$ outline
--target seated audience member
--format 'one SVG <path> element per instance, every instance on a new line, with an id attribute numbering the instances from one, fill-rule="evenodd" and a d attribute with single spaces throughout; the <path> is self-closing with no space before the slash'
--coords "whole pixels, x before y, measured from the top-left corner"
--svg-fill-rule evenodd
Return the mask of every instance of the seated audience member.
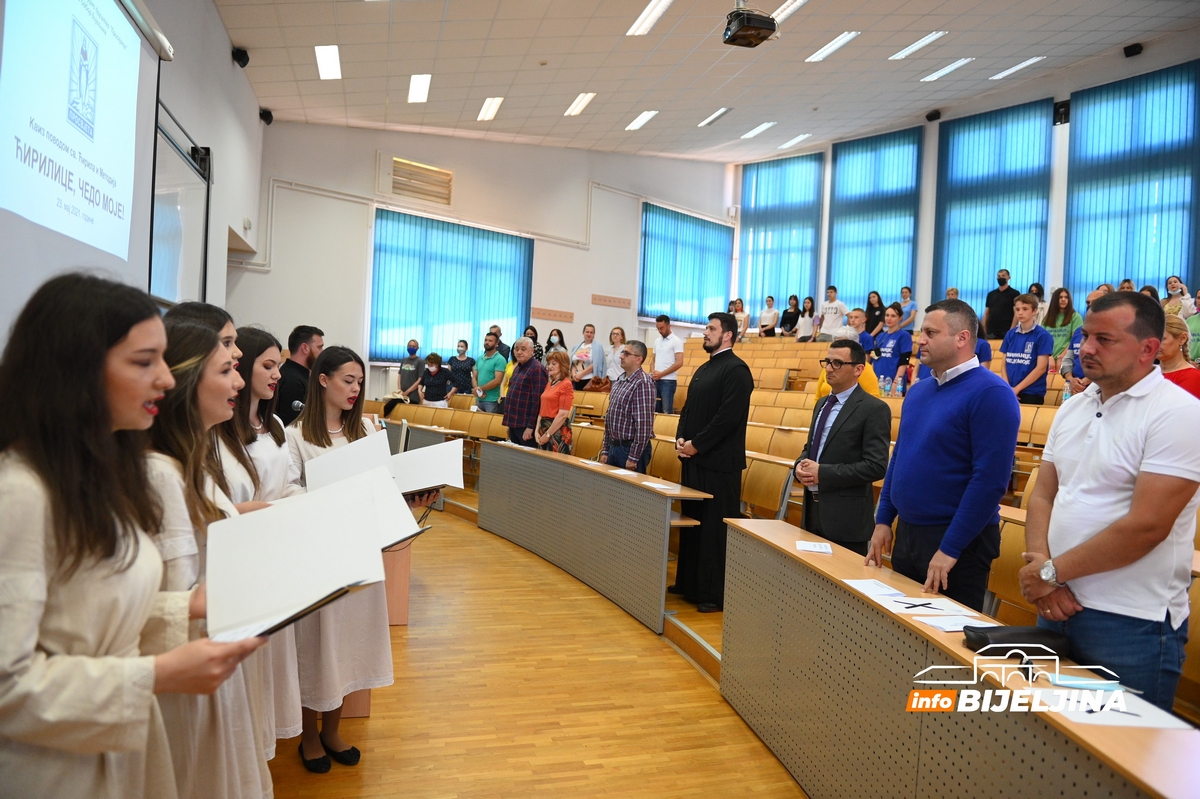
<path id="1" fill-rule="evenodd" d="M 1161 304 L 1127 291 L 1095 299 L 1086 317 L 1080 356 L 1085 373 L 1096 385 L 1060 407 L 1046 441 L 1038 481 L 1030 496 L 1026 529 L 1026 566 L 1020 570 L 1022 593 L 1039 610 L 1039 625 L 1062 632 L 1070 639 L 1070 658 L 1078 663 L 1102 665 L 1145 699 L 1170 713 L 1181 670 L 1188 633 L 1188 594 L 1200 481 L 1200 448 L 1181 445 L 1181 433 L 1200 427 L 1200 403 L 1164 378 L 1154 364 L 1165 320 Z"/>
<path id="2" fill-rule="evenodd" d="M 867 363 L 858 379 L 858 385 L 869 395 L 875 397 L 881 396 L 880 383 L 872 365 Z M 829 394 L 831 390 L 825 369 L 820 369 L 814 394 L 817 400 Z M 847 325 L 834 331 L 835 340 L 856 340 L 857 332 Z"/>
<path id="3" fill-rule="evenodd" d="M 1082 326 L 1073 333 L 1069 346 L 1063 352 L 1060 363 L 1059 370 L 1065 381 L 1063 400 L 1081 392 L 1091 383 L 1084 374 L 1079 361 L 1079 352 L 1082 341 Z M 1085 309 L 1089 308 L 1092 302 L 1107 293 L 1115 293 L 1097 289 L 1087 295 Z"/>
<path id="4" fill-rule="evenodd" d="M 311 325 L 298 325 L 288 337 L 288 358 L 280 368 L 280 383 L 274 392 L 277 397 L 276 412 L 286 428 L 304 408 L 304 399 L 308 392 L 308 374 L 312 369 L 313 362 L 325 347 L 324 331 Z"/>
<path id="5" fill-rule="evenodd" d="M 418 356 L 419 344 L 416 340 L 410 340 L 407 345 L 407 356 L 400 361 L 398 383 L 397 389 L 400 396 L 407 398 L 410 403 L 417 404 L 421 402 L 420 386 L 425 369 L 425 361 Z"/>
<path id="6" fill-rule="evenodd" d="M 677 372 L 684 362 L 684 341 L 672 331 L 670 317 L 663 314 L 656 317 L 655 325 L 661 339 L 655 344 L 654 367 L 651 376 L 655 383 L 656 398 L 659 403 L 658 411 L 667 414 L 674 414 L 674 401 L 678 378 Z"/>
<path id="7" fill-rule="evenodd" d="M 534 438 L 542 394 L 547 384 L 547 371 L 534 356 L 533 342 L 523 336 L 512 345 L 512 352 L 515 365 L 504 404 L 503 421 L 508 430 L 509 438 L 512 443 L 531 448 L 537 446 Z"/>
<path id="8" fill-rule="evenodd" d="M 758 329 L 760 336 L 769 337 L 775 337 L 780 315 L 778 310 L 774 306 L 774 297 L 768 296 L 765 301 L 765 306 L 764 310 L 760 312 Z"/>
<path id="9" fill-rule="evenodd" d="M 913 348 L 911 333 L 900 328 L 902 313 L 901 305 L 894 303 L 885 310 L 885 330 L 875 337 L 874 366 L 881 382 L 882 396 L 903 397 L 904 380 Z"/>
<path id="10" fill-rule="evenodd" d="M 1189 343 L 1189 331 L 1187 325 L 1179 316 L 1167 313 L 1164 334 L 1161 341 L 1161 348 L 1158 354 L 1158 360 L 1164 377 L 1197 398 L 1200 398 L 1200 370 L 1188 361 Z"/>
<path id="11" fill-rule="evenodd" d="M 786 335 L 794 334 L 800 315 L 800 308 L 798 295 L 789 295 L 788 302 L 788 306 L 782 313 L 779 326 L 780 333 Z"/>
<path id="12" fill-rule="evenodd" d="M 497 343 L 496 350 L 507 362 L 510 358 L 511 348 L 501 340 L 502 329 L 497 325 L 492 325 L 489 329 L 489 333 L 495 334 Z"/>
<path id="13" fill-rule="evenodd" d="M 1020 417 L 1019 405 L 1001 377 L 980 367 L 974 353 L 978 319 L 969 305 L 962 301 L 944 300 L 926 308 L 919 337 L 924 361 L 932 370 L 933 378 L 917 382 L 908 395 L 876 515 L 876 526 L 865 564 L 882 566 L 882 555 L 892 548 L 892 522 L 897 523 L 891 564 L 894 570 L 924 584 L 925 592 L 939 592 L 974 609 L 982 610 L 992 560 L 998 556 L 1000 544 L 998 506 L 1010 483 Z"/>
<path id="14" fill-rule="evenodd" d="M 544 365 L 544 360 L 545 350 L 538 340 L 538 332 L 536 328 L 531 325 L 524 330 L 524 337 L 528 338 L 533 342 L 534 356 L 536 360 Z"/>
<path id="15" fill-rule="evenodd" d="M 571 445 L 571 429 L 568 422 L 574 397 L 574 392 L 569 376 L 570 363 L 565 353 L 554 352 L 547 355 L 547 363 L 548 383 L 541 395 L 538 411 L 537 427 L 534 436 L 535 443 L 540 449 L 562 453 L 570 453 Z"/>
<path id="16" fill-rule="evenodd" d="M 1047 374 L 1054 343 L 1052 336 L 1038 324 L 1036 317 L 1038 301 L 1034 295 L 1024 294 L 1015 300 L 1016 325 L 1005 334 L 1000 350 L 1005 355 L 1000 374 L 1006 379 L 1021 404 L 1043 405 L 1047 388 Z"/>
<path id="17" fill-rule="evenodd" d="M 890 440 L 891 414 L 887 404 L 860 388 L 859 379 L 867 366 L 865 351 L 853 338 L 834 340 L 821 364 L 832 393 L 818 401 L 814 409 L 806 446 L 794 466 L 795 477 L 804 487 L 802 528 L 865 556 L 873 531 L 875 501 L 872 484 L 886 473 Z"/>
<path id="18" fill-rule="evenodd" d="M 621 327 L 614 327 L 610 332 L 609 346 L 605 352 L 606 369 L 603 376 L 609 380 L 610 384 L 618 379 L 623 372 L 620 362 L 619 354 L 626 341 L 625 330 Z"/>
<path id="19" fill-rule="evenodd" d="M 1196 314 L 1196 306 L 1195 299 L 1189 296 L 1186 286 L 1179 277 L 1173 275 L 1166 280 L 1166 296 L 1161 300 L 1161 304 L 1166 314 L 1179 316 L 1185 320 Z"/>
<path id="20" fill-rule="evenodd" d="M 867 319 L 865 310 L 861 308 L 856 308 L 851 310 L 847 317 L 848 325 L 855 331 L 857 340 L 865 352 L 869 352 L 875 349 L 874 336 L 866 330 Z"/>
<path id="21" fill-rule="evenodd" d="M 500 387 L 505 375 L 507 360 L 497 350 L 498 337 L 496 333 L 490 332 L 484 336 L 484 355 L 476 362 L 472 379 L 477 408 L 481 411 L 492 413 L 498 412 L 500 397 Z"/>
<path id="22" fill-rule="evenodd" d="M 605 373 L 605 361 L 603 347 L 595 341 L 595 326 L 587 323 L 583 328 L 583 341 L 573 349 L 570 358 L 571 369 L 570 376 L 575 390 L 585 390 L 593 377 L 602 377 Z"/>
<path id="23" fill-rule="evenodd" d="M 451 380 L 450 370 L 444 367 L 440 355 L 436 353 L 431 353 L 425 357 L 424 372 L 419 383 L 420 401 L 424 404 L 437 408 L 448 408 L 448 400 L 457 392 Z"/>
<path id="24" fill-rule="evenodd" d="M 458 340 L 456 347 L 456 354 L 447 361 L 451 381 L 457 394 L 472 395 L 472 373 L 475 367 L 475 360 L 467 355 L 468 347 L 468 342 L 464 340 Z"/>
<path id="25" fill-rule="evenodd" d="M 645 344 L 635 340 L 622 345 L 617 355 L 623 370 L 622 374 L 613 382 L 605 419 L 604 435 L 599 458 L 601 462 L 636 471 L 645 474 L 649 464 L 651 448 L 649 443 L 654 434 L 654 409 L 656 399 L 654 381 L 641 367 L 648 353 Z"/>

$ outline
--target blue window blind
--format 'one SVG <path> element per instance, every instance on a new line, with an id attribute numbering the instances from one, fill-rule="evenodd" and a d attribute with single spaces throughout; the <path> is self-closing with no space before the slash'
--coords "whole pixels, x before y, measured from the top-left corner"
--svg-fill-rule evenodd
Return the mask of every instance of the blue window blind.
<path id="1" fill-rule="evenodd" d="M 899 300 L 902 285 L 912 285 L 915 267 L 923 129 L 918 127 L 887 134 L 834 144 L 832 190 L 830 213 L 829 283 L 838 286 L 840 299 L 851 307 L 864 307 L 869 291 L 879 291 L 885 303 Z"/>
<path id="2" fill-rule="evenodd" d="M 788 295 L 815 296 L 822 215 L 822 199 L 824 155 L 809 155 L 744 165 L 742 174 L 741 239 L 739 252 L 738 293 L 745 301 L 746 310 L 753 316 L 762 308 L 768 295 L 774 296 L 777 308 L 786 308 Z"/>
<path id="3" fill-rule="evenodd" d="M 1077 298 L 1104 282 L 1114 283 L 1129 276 L 1138 287 L 1149 283 L 1163 292 L 1166 278 L 1177 274 L 1192 288 L 1198 254 L 1197 227 L 1200 222 L 1200 149 L 1197 86 L 1200 81 L 1200 60 L 1072 94 L 1064 280 Z"/>
<path id="4" fill-rule="evenodd" d="M 665 313 L 677 321 L 704 324 L 709 313 L 726 310 L 732 265 L 733 229 L 734 228 L 643 202 L 639 315 L 650 317 Z"/>
<path id="5" fill-rule="evenodd" d="M 534 243 L 531 239 L 377 208 L 376 215 L 370 329 L 370 361 L 395 362 L 407 356 L 407 341 L 417 339 L 423 355 L 435 351 L 445 358 L 454 353 L 458 339 L 468 340 L 472 355 L 482 351 L 482 339 L 491 325 L 498 324 L 509 342 L 519 336 L 528 321 Z"/>
<path id="6" fill-rule="evenodd" d="M 935 228 L 933 298 L 939 300 L 950 286 L 982 316 L 988 291 L 997 288 L 996 273 L 1000 268 L 1010 271 L 1011 284 L 1021 292 L 1033 282 L 1044 282 L 1051 171 L 1053 99 L 1045 100 L 941 123 L 939 134 L 937 205 Z"/>

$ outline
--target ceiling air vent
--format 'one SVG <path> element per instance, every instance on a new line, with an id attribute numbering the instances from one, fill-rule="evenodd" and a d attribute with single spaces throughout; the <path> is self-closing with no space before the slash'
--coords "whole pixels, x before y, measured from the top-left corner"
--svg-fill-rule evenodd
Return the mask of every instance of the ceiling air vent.
<path id="1" fill-rule="evenodd" d="M 392 170 L 391 193 L 396 196 L 405 197 L 427 202 L 450 206 L 451 199 L 452 173 L 438 168 L 398 158 L 392 157 Z"/>

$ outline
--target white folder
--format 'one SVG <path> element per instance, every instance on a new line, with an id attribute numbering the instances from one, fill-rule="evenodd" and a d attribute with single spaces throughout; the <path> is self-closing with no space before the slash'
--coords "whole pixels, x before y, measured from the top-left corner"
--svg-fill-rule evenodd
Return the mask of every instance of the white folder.
<path id="1" fill-rule="evenodd" d="M 348 444 L 329 451 L 305 463 L 304 467 L 306 488 L 310 491 L 328 486 L 345 479 L 371 470 L 380 466 L 387 467 L 391 456 L 387 435 L 377 433 L 368 435 Z"/>
<path id="2" fill-rule="evenodd" d="M 444 443 L 410 450 L 391 456 L 390 462 L 395 482 L 400 491 L 406 494 L 419 493 L 445 487 L 463 488 L 463 441 L 459 437 Z"/>

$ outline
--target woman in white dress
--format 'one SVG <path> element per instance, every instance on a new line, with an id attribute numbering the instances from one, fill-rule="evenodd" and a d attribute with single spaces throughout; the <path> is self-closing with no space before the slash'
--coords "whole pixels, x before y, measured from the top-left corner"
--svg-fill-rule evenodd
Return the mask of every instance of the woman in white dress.
<path id="1" fill-rule="evenodd" d="M 344 741 L 338 733 L 344 697 L 355 691 L 386 686 L 393 683 L 392 656 L 384 587 L 381 582 L 352 593 L 300 620 L 295 626 L 303 726 L 300 754 L 306 768 L 318 774 L 329 771 L 331 758 L 344 765 L 358 764 L 361 752 Z M 293 461 L 299 466 L 298 483 L 305 483 L 304 464 L 330 450 L 376 432 L 374 426 L 362 417 L 360 397 L 366 369 L 360 357 L 346 347 L 326 346 L 313 365 L 303 412 L 285 432 Z"/>
<path id="2" fill-rule="evenodd" d="M 152 537 L 164 560 L 162 591 L 189 590 L 204 581 L 207 529 L 211 522 L 239 514 L 237 508 L 218 484 L 224 482 L 219 462 L 213 454 L 211 429 L 232 417 L 242 379 L 234 367 L 233 351 L 222 344 L 212 326 L 184 318 L 168 318 L 166 359 L 176 383 L 159 405 L 161 412 L 151 432 L 152 451 L 148 457 L 149 476 L 163 506 L 163 528 Z M 174 763 L 176 786 L 180 798 L 253 799 L 272 796 L 272 785 L 264 751 L 259 708 L 261 704 L 248 688 L 241 668 L 210 697 L 167 696 L 160 700 Z M 193 625 L 192 638 L 205 635 L 203 622 Z"/>
<path id="3" fill-rule="evenodd" d="M 170 751 L 157 695 L 213 692 L 260 642 L 216 643 L 206 639 L 187 642 L 188 618 L 204 615 L 203 592 L 159 593 L 162 562 L 146 531 L 157 530 L 162 516 L 145 471 L 144 434 L 156 418 L 158 401 L 175 383 L 163 358 L 167 338 L 154 301 L 137 289 L 88 275 L 68 274 L 49 280 L 31 297 L 14 325 L 0 365 L 0 561 L 0 696 L 0 797 L 62 797 L 66 799 L 154 799 L 177 796 Z M 142 656 L 143 641 L 154 641 L 161 654 Z"/>
<path id="4" fill-rule="evenodd" d="M 222 464 L 232 500 L 240 508 L 250 502 L 271 502 L 303 491 L 297 484 L 298 468 L 292 462 L 282 423 L 274 413 L 277 399 L 275 391 L 280 378 L 281 344 L 272 334 L 253 326 L 237 329 L 236 343 L 243 352 L 237 368 L 245 384 L 239 392 L 234 416 L 220 427 L 220 447 Z M 275 757 L 275 739 L 295 737 L 302 732 L 294 628 L 290 625 L 271 636 L 270 642 L 243 665 L 243 672 L 252 672 L 261 688 L 261 704 L 265 753 L 268 760 Z"/>

